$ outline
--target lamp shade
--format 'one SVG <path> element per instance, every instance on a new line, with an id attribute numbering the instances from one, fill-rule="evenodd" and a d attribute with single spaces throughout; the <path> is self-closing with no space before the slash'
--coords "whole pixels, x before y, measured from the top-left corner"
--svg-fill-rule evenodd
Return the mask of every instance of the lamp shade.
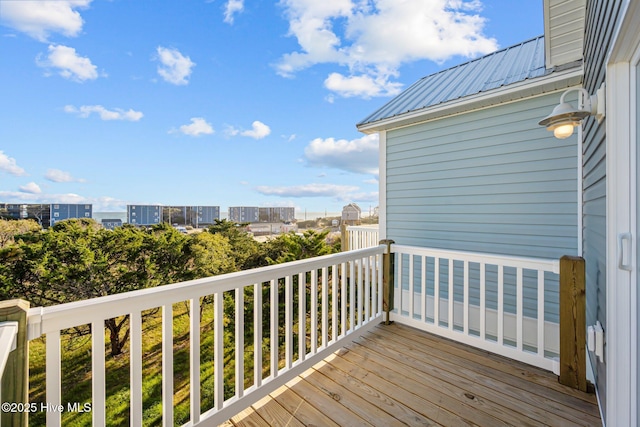
<path id="1" fill-rule="evenodd" d="M 565 139 L 572 135 L 574 127 L 579 126 L 582 120 L 590 115 L 594 115 L 600 124 L 605 115 L 605 85 L 604 82 L 595 94 L 590 96 L 588 92 L 583 88 L 571 88 L 567 90 L 561 95 L 560 104 L 555 107 L 550 115 L 539 121 L 539 125 L 545 126 L 547 130 L 554 132 L 554 136 L 559 139 Z M 564 101 L 567 94 L 574 91 L 577 91 L 582 94 L 582 99 L 579 98 L 579 106 L 582 108 L 575 108 L 570 104 Z"/>
<path id="2" fill-rule="evenodd" d="M 552 113 L 540 121 L 538 125 L 545 126 L 550 131 L 554 131 L 557 127 L 567 125 L 578 126 L 581 120 L 590 115 L 590 111 L 578 110 L 568 103 L 562 102 L 553 109 Z"/>

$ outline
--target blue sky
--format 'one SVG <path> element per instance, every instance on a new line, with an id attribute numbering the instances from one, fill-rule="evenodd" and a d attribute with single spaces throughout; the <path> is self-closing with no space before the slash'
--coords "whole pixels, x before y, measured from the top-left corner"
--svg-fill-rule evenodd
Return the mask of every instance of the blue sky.
<path id="1" fill-rule="evenodd" d="M 219 205 L 224 212 L 228 206 L 295 206 L 298 211 L 337 212 L 349 202 L 357 202 L 365 211 L 378 204 L 377 137 L 360 134 L 354 125 L 421 77 L 543 33 L 542 0 L 322 0 L 133 0 L 62 0 L 48 1 L 0 0 L 0 203 L 92 203 L 95 211 L 123 211 L 127 204 Z"/>

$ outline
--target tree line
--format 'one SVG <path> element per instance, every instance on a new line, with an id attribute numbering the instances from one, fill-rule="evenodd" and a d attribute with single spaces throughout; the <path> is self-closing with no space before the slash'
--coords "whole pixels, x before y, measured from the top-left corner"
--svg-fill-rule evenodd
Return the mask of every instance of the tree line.
<path id="1" fill-rule="evenodd" d="M 327 254 L 339 251 L 340 242 L 327 242 L 328 231 L 320 232 L 310 230 L 301 235 L 293 233 L 284 234 L 263 243 L 258 242 L 245 232 L 243 225 L 226 220 L 219 220 L 203 232 L 185 235 L 168 224 L 160 224 L 147 228 L 125 225 L 111 230 L 105 229 L 92 219 L 72 219 L 59 222 L 47 230 L 42 230 L 35 222 L 28 220 L 0 220 L 0 300 L 19 298 L 25 299 L 35 306 L 47 306 L 137 290 Z M 109 331 L 112 355 L 120 354 L 128 338 L 128 316 L 105 320 L 105 327 Z M 78 333 L 88 333 L 79 329 Z"/>

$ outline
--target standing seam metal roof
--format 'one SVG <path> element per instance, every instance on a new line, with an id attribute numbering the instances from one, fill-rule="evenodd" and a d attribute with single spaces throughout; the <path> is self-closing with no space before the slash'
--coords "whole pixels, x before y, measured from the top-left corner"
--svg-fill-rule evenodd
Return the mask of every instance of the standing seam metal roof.
<path id="1" fill-rule="evenodd" d="M 540 36 L 521 43 L 422 78 L 375 112 L 360 122 L 357 126 L 363 125 L 444 103 L 467 96 L 476 94 L 545 75 L 553 71 L 545 68 L 544 36 Z"/>

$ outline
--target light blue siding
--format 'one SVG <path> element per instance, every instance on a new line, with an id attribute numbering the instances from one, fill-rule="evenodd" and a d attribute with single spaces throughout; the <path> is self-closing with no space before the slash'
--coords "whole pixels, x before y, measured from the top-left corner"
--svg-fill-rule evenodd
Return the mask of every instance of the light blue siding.
<path id="1" fill-rule="evenodd" d="M 577 151 L 575 135 L 565 140 L 558 140 L 536 123 L 558 103 L 558 94 L 551 94 L 387 132 L 387 236 L 400 244 L 531 257 L 553 258 L 577 254 Z"/>
<path id="2" fill-rule="evenodd" d="M 558 94 L 552 94 L 387 132 L 387 237 L 400 244 L 466 251 L 556 259 L 564 255 L 576 255 L 578 238 L 578 205 L 577 136 L 561 141 L 536 123 L 558 103 Z M 537 318 L 537 272 L 525 271 L 523 275 L 524 316 Z M 545 321 L 558 322 L 558 276 L 549 274 L 545 278 Z M 516 313 L 515 271 L 505 270 L 504 299 L 506 312 Z M 490 266 L 487 270 L 486 304 L 489 309 L 497 309 L 497 273 Z M 477 266 L 470 265 L 470 304 L 479 305 L 479 271 Z M 454 301 L 463 301 L 462 266 L 454 263 Z M 403 261 L 402 282 L 408 283 L 408 259 Z M 440 269 L 440 283 L 448 284 L 448 268 Z M 420 283 L 421 268 L 414 266 L 414 283 Z M 433 276 L 427 278 L 427 290 L 433 294 Z M 440 289 L 440 297 L 448 299 L 448 289 L 444 285 Z"/>

